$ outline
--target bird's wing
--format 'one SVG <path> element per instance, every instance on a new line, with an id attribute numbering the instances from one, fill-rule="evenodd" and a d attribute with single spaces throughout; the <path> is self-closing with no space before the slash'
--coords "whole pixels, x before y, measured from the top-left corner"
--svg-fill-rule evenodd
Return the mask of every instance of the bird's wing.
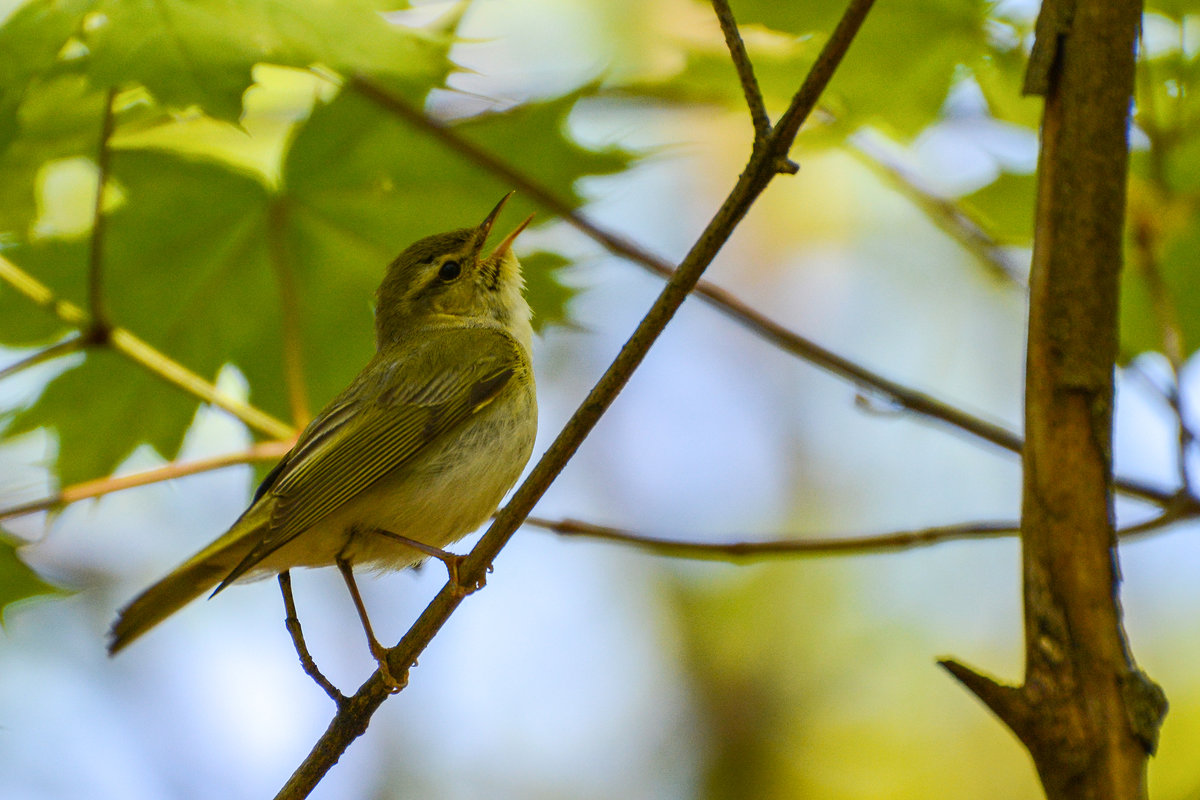
<path id="1" fill-rule="evenodd" d="M 261 528 L 261 539 L 217 588 L 218 592 L 266 557 L 388 473 L 405 465 L 432 442 L 455 428 L 494 399 L 520 371 L 527 369 L 520 347 L 509 335 L 491 328 L 455 328 L 435 332 L 399 358 L 377 355 L 351 386 L 313 420 L 284 460 L 269 474 L 255 494 L 256 502 L 271 504 L 269 523 Z"/>

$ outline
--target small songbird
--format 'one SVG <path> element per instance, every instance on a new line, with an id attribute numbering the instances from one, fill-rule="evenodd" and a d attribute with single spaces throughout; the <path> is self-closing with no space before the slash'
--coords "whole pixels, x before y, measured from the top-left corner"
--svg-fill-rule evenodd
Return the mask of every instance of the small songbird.
<path id="1" fill-rule="evenodd" d="M 531 357 L 531 311 L 523 295 L 521 267 L 510 246 L 532 217 L 526 219 L 486 257 L 484 243 L 510 192 L 478 226 L 427 237 L 410 246 L 391 263 L 378 290 L 375 316 L 376 354 L 354 380 L 303 430 L 295 445 L 259 486 L 249 507 L 225 534 L 176 568 L 122 609 L 110 632 L 109 651 L 112 655 L 206 590 L 220 591 L 233 582 L 272 575 L 297 567 L 339 566 L 354 598 L 374 656 L 385 665 L 354 585 L 352 566 L 397 569 L 413 565 L 428 555 L 450 556 L 440 550 L 478 527 L 490 516 L 521 473 L 531 453 L 538 421 Z"/>

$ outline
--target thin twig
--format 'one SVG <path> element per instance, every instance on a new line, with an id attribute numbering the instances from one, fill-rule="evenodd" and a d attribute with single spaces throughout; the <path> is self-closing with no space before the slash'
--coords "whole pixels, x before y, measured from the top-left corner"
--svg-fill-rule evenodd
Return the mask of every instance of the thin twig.
<path id="1" fill-rule="evenodd" d="M 83 336 L 77 334 L 40 350 L 0 370 L 0 380 L 37 365 L 81 350 L 87 347 L 89 343 Z"/>
<path id="2" fill-rule="evenodd" d="M 230 413 L 251 428 L 274 438 L 282 439 L 293 437 L 297 431 L 291 426 L 248 404 L 231 397 L 220 391 L 212 384 L 159 351 L 126 329 L 115 327 L 108 332 L 105 342 L 118 352 L 158 377 L 206 402 Z M 61 321 L 80 330 L 86 336 L 94 327 L 88 314 L 75 304 L 57 297 L 51 289 L 10 261 L 0 255 L 0 279 L 12 286 L 36 304 L 56 315 Z"/>
<path id="3" fill-rule="evenodd" d="M 304 671 L 340 708 L 346 701 L 345 695 L 324 676 L 315 663 L 306 645 L 300 621 L 297 614 L 291 585 L 290 572 L 285 570 L 278 574 L 278 580 L 286 611 L 285 624 Z"/>
<path id="4" fill-rule="evenodd" d="M 115 492 L 215 470 L 234 465 L 278 460 L 291 448 L 291 439 L 267 441 L 253 445 L 244 451 L 190 461 L 169 463 L 157 468 L 122 476 L 113 476 L 71 485 L 49 497 L 16 506 L 0 509 L 0 521 L 59 508 L 78 501 L 100 497 Z"/>
<path id="5" fill-rule="evenodd" d="M 1185 418 L 1186 405 L 1183 398 L 1183 385 L 1180 379 L 1185 360 L 1183 335 L 1178 312 L 1160 267 L 1158 252 L 1160 234 L 1159 221 L 1143 209 L 1130 209 L 1130 226 L 1133 231 L 1133 256 L 1147 293 L 1159 331 L 1162 350 L 1172 371 L 1172 383 L 1166 394 L 1166 399 L 1177 422 L 1177 471 L 1182 487 L 1190 492 L 1192 486 L 1188 458 L 1193 436 Z"/>
<path id="6" fill-rule="evenodd" d="M 275 200 L 270 205 L 268 213 L 268 253 L 278 284 L 282 320 L 283 360 L 285 380 L 293 422 L 297 427 L 303 427 L 311 418 L 303 360 L 302 335 L 302 323 L 293 265 L 288 252 L 284 227 L 285 206 L 282 202 Z"/>
<path id="7" fill-rule="evenodd" d="M 906 550 L 952 540 L 1004 537 L 1015 536 L 1019 531 L 1019 523 L 1015 521 L 964 523 L 871 535 L 848 537 L 790 538 L 766 541 L 702 542 L 676 540 L 568 519 L 558 521 L 529 517 L 525 523 L 571 537 L 584 537 L 630 545 L 662 556 L 702 560 L 716 560 L 741 563 L 786 557 L 807 557 L 837 555 L 856 555 Z"/>
<path id="8" fill-rule="evenodd" d="M 659 295 L 626 344 L 460 567 L 460 582 L 469 584 L 483 579 L 492 562 L 603 415 L 750 207 L 787 161 L 787 154 L 804 118 L 832 76 L 874 0 L 852 0 L 782 120 L 788 121 L 775 128 L 763 148 L 756 148 L 729 195 Z M 389 692 L 379 669 L 340 709 L 314 748 L 276 796 L 277 800 L 294 800 L 307 796 L 355 738 L 364 732 L 372 716 Z M 406 672 L 464 598 L 458 585 L 448 581 L 395 648 L 389 649 L 388 660 L 393 672 Z"/>
<path id="9" fill-rule="evenodd" d="M 712 0 L 713 9 L 719 22 L 745 97 L 753 125 L 756 142 L 763 140 L 769 135 L 771 127 L 761 92 L 735 18 L 727 0 Z"/>
<path id="10" fill-rule="evenodd" d="M 848 151 L 903 195 L 941 230 L 956 240 L 994 276 L 1022 290 L 1028 290 L 1021 270 L 994 236 L 960 204 L 933 191 L 883 149 L 861 134 L 855 134 L 848 139 Z"/>
<path id="11" fill-rule="evenodd" d="M 110 142 L 114 125 L 113 106 L 117 88 L 111 86 L 107 93 L 96 159 L 97 171 L 97 183 L 93 209 L 93 221 L 89 247 L 88 280 L 90 318 L 94 337 L 102 341 L 105 333 L 110 327 L 103 291 L 103 247 L 105 227 L 104 201 L 110 166 Z"/>
<path id="12" fill-rule="evenodd" d="M 694 292 L 719 311 L 781 349 L 868 390 L 885 395 L 902 409 L 940 422 L 1014 453 L 1021 453 L 1022 438 L 996 424 L 970 414 L 947 403 L 893 381 L 829 350 L 757 311 L 727 290 L 702 280 Z M 360 75 L 349 79 L 349 85 L 483 169 L 497 176 L 616 255 L 628 259 L 664 279 L 670 279 L 675 271 L 671 264 L 623 236 L 609 231 L 594 223 L 550 189 L 464 137 L 451 127 L 432 118 L 403 99 L 389 93 Z M 1133 480 L 1118 478 L 1115 485 L 1123 493 L 1159 505 L 1169 502 L 1173 494 Z"/>
<path id="13" fill-rule="evenodd" d="M 526 524 L 569 537 L 594 539 L 632 546 L 664 557 L 744 563 L 795 557 L 815 557 L 883 553 L 915 549 L 955 540 L 1016 537 L 1020 531 L 1017 521 L 990 521 L 961 523 L 877 534 L 828 537 L 795 537 L 762 541 L 699 542 L 648 535 L 629 530 L 572 519 L 552 520 L 530 516 L 525 519 Z M 1118 533 L 1122 539 L 1139 538 L 1180 522 L 1200 516 L 1200 504 L 1181 495 L 1182 501 L 1144 522 L 1121 529 Z"/>
<path id="14" fill-rule="evenodd" d="M 1188 451 L 1198 440 L 1195 429 L 1188 423 L 1184 410 L 1186 406 L 1179 396 L 1179 378 L 1172 368 L 1168 386 L 1162 386 L 1145 370 L 1139 361 L 1135 360 L 1122 369 L 1125 374 L 1140 381 L 1150 392 L 1166 406 L 1168 412 L 1175 418 L 1177 427 L 1177 450 L 1176 454 L 1177 470 L 1181 483 L 1180 494 L 1189 496 L 1193 494 L 1193 484 L 1189 482 L 1190 469 L 1187 463 Z"/>

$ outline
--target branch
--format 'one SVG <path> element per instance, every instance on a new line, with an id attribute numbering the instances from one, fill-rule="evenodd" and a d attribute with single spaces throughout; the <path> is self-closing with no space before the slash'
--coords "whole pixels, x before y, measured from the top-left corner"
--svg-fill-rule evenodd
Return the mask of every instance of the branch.
<path id="1" fill-rule="evenodd" d="M 77 334 L 55 344 L 42 349 L 0 370 L 0 381 L 19 372 L 37 365 L 86 348 L 89 343 L 82 335 Z"/>
<path id="2" fill-rule="evenodd" d="M 290 438 L 296 434 L 291 426 L 252 406 L 220 392 L 215 386 L 159 351 L 126 329 L 115 327 L 107 331 L 103 343 L 165 381 L 212 405 L 227 411 L 249 427 L 274 438 Z M 8 283 L 36 304 L 56 315 L 61 321 L 79 330 L 86 338 L 95 329 L 91 319 L 79 306 L 57 297 L 50 288 L 0 255 L 0 279 Z"/>
<path id="3" fill-rule="evenodd" d="M 96 498 L 115 492 L 215 470 L 234 465 L 278 460 L 287 453 L 292 444 L 292 439 L 268 441 L 256 444 L 241 452 L 184 462 L 173 462 L 157 468 L 122 476 L 113 476 L 72 485 L 67 487 L 50 497 L 12 507 L 0 509 L 0 521 L 58 508 L 86 499 Z"/>
<path id="4" fill-rule="evenodd" d="M 719 22 L 745 97 L 753 125 L 756 143 L 764 141 L 770 132 L 771 126 L 762 95 L 735 18 L 727 0 L 712 0 L 713 9 Z"/>
<path id="5" fill-rule="evenodd" d="M 1112 440 L 1114 369 L 1118 346 L 1118 312 L 1127 180 L 1129 112 L 1134 83 L 1134 52 L 1141 19 L 1140 0 L 1085 3 L 1072 0 L 1045 0 L 1039 15 L 1025 90 L 1044 94 L 1027 345 L 1025 406 L 1027 442 L 1023 452 L 1022 538 L 1025 674 L 1022 686 L 1009 688 L 953 662 L 943 663 L 1011 728 L 1032 756 L 1048 800 L 1146 798 L 1146 764 L 1167 706 L 1161 692 L 1136 666 L 1123 627 L 1112 491 Z"/>
<path id="6" fill-rule="evenodd" d="M 551 520 L 532 516 L 525 519 L 525 524 L 573 538 L 587 538 L 627 545 L 666 557 L 739 563 L 748 563 L 779 558 L 874 554 L 910 550 L 950 541 L 1016 537 L 1020 525 L 1014 521 L 970 522 L 870 535 L 823 537 L 806 536 L 764 541 L 716 542 L 697 542 L 647 535 L 619 528 L 594 524 L 573 519 Z M 1117 533 L 1122 540 L 1140 538 L 1180 522 L 1200 516 L 1200 502 L 1182 496 L 1180 502 L 1147 521 L 1122 529 Z"/>
<path id="7" fill-rule="evenodd" d="M 756 148 L 731 192 L 615 359 L 460 567 L 459 584 L 480 584 L 492 562 L 618 394 L 751 205 L 780 170 L 803 119 L 831 77 L 874 1 L 853 0 L 783 118 L 787 123 L 774 128 L 764 147 Z M 389 693 L 379 670 L 336 713 L 325 734 L 277 795 L 277 800 L 306 797 L 350 743 L 364 731 L 372 715 Z M 448 581 L 395 648 L 390 649 L 388 662 L 393 675 L 405 673 L 464 598 L 459 585 Z"/>
<path id="8" fill-rule="evenodd" d="M 723 542 L 719 543 L 684 541 L 645 535 L 608 526 L 601 526 L 570 519 L 556 521 L 530 517 L 524 523 L 570 537 L 583 537 L 630 545 L 664 557 L 744 563 L 786 557 L 810 557 L 834 555 L 856 555 L 907 550 L 953 540 L 1011 537 L 1019 533 L 1019 524 L 1013 521 L 964 523 L 872 535 L 841 537 L 813 537 L 760 541 Z"/>
<path id="9" fill-rule="evenodd" d="M 758 312 L 730 292 L 709 282 L 701 281 L 694 292 L 717 310 L 784 351 L 857 385 L 886 396 L 903 409 L 942 423 L 1014 453 L 1021 453 L 1022 438 L 1000 426 L 970 414 L 954 406 L 891 380 L 827 349 Z M 476 145 L 449 126 L 430 117 L 401 98 L 390 94 L 360 75 L 348 80 L 349 86 L 431 136 L 469 161 L 503 180 L 604 247 L 608 252 L 636 263 L 661 278 L 670 279 L 675 270 L 669 263 L 621 235 L 611 232 L 592 222 L 549 188 L 530 178 L 510 164 Z M 1117 479 L 1117 487 L 1126 494 L 1160 505 L 1170 502 L 1173 494 L 1130 479 Z"/>

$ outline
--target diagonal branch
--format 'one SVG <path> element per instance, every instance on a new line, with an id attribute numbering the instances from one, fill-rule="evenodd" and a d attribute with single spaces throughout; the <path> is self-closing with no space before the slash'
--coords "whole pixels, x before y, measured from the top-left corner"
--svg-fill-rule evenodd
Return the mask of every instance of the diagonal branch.
<path id="1" fill-rule="evenodd" d="M 1022 290 L 1027 289 L 1021 269 L 991 233 L 960 204 L 933 191 L 868 137 L 857 133 L 848 140 L 848 151 L 880 176 L 907 199 L 941 230 L 956 240 L 985 267 L 990 274 Z"/>
<path id="2" fill-rule="evenodd" d="M 700 281 L 694 292 L 719 311 L 781 349 L 868 390 L 884 395 L 901 408 L 944 424 L 1014 453 L 1021 453 L 1022 437 L 1000 426 L 966 412 L 950 404 L 891 380 L 827 349 L 759 312 L 727 290 L 706 281 Z M 598 243 L 611 253 L 640 265 L 661 278 L 668 279 L 674 274 L 674 266 L 628 239 L 597 225 L 546 186 L 529 177 L 509 163 L 471 142 L 449 126 L 430 117 L 403 99 L 387 92 L 362 76 L 355 76 L 348 81 L 348 85 L 436 139 L 471 162 L 502 179 Z M 1116 488 L 1129 495 L 1159 505 L 1170 503 L 1173 494 L 1130 479 L 1117 479 Z"/>
<path id="3" fill-rule="evenodd" d="M 712 0 L 713 9 L 719 22 L 734 66 L 737 72 L 750 114 L 755 134 L 755 143 L 764 141 L 770 132 L 771 126 L 762 95 L 735 18 L 727 0 Z"/>
<path id="4" fill-rule="evenodd" d="M 0 381 L 29 368 L 84 349 L 90 344 L 81 334 L 75 334 L 61 341 L 37 351 L 0 370 Z"/>
<path id="5" fill-rule="evenodd" d="M 459 583 L 448 582 L 397 645 L 389 651 L 389 666 L 393 674 L 404 674 L 466 596 L 460 587 L 480 585 L 492 562 L 619 393 L 745 214 L 786 162 L 788 152 L 804 118 L 829 81 L 873 4 L 874 0 L 852 0 L 783 118 L 788 123 L 775 127 L 763 148 L 755 148 L 729 195 L 614 360 L 503 510 L 459 567 Z M 291 800 L 307 796 L 354 739 L 364 732 L 372 715 L 389 693 L 380 671 L 376 673 L 342 706 L 314 748 L 277 795 L 277 800 Z"/>
<path id="6" fill-rule="evenodd" d="M 219 391 L 217 387 L 164 354 L 126 329 L 115 327 L 108 331 L 103 341 L 117 352 L 167 382 L 212 405 L 227 411 L 249 427 L 274 438 L 291 438 L 296 432 L 292 427 L 255 407 Z M 0 255 L 0 278 L 36 304 L 56 315 L 61 321 L 78 329 L 85 335 L 95 328 L 89 315 L 77 305 L 57 297 L 51 289 L 10 261 Z"/>

